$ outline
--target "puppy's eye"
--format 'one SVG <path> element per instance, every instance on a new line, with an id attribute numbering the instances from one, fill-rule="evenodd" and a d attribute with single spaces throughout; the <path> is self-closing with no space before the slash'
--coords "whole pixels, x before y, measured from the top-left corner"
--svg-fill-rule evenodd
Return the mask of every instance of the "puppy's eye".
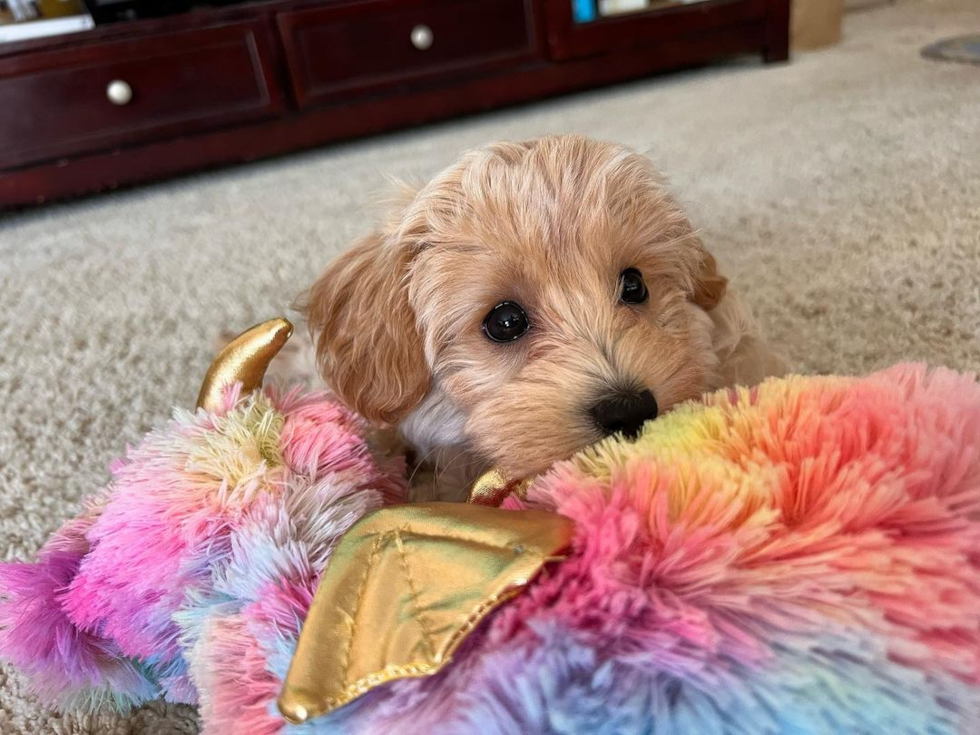
<path id="1" fill-rule="evenodd" d="M 634 268 L 628 268 L 622 272 L 620 277 L 621 287 L 620 300 L 626 304 L 640 304 L 645 302 L 648 298 L 648 291 L 640 271 Z"/>
<path id="2" fill-rule="evenodd" d="M 523 336 L 529 330 L 529 322 L 523 309 L 518 303 L 506 301 L 499 304 L 490 311 L 485 318 L 483 325 L 483 329 L 488 338 L 496 342 L 507 342 L 515 340 Z"/>

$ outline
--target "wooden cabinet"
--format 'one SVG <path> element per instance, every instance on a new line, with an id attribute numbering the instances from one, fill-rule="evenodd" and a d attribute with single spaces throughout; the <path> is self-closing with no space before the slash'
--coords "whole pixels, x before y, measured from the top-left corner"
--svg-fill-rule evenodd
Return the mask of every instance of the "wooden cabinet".
<path id="1" fill-rule="evenodd" d="M 85 45 L 0 60 L 0 160 L 5 166 L 180 134 L 273 115 L 282 109 L 282 97 L 273 69 L 271 38 L 267 28 L 258 23 L 248 22 L 201 30 L 158 34 L 138 39 Z"/>
<path id="2" fill-rule="evenodd" d="M 202 9 L 166 18 L 113 24 L 73 35 L 0 45 L 0 209 L 156 179 L 207 167 L 251 160 L 337 140 L 615 82 L 736 53 L 760 53 L 768 62 L 787 58 L 789 0 L 708 0 L 688 4 L 671 2 L 646 12 L 579 24 L 572 20 L 571 0 L 269 0 L 213 9 Z"/>
<path id="3" fill-rule="evenodd" d="M 495 65 L 532 55 L 534 29 L 529 4 L 523 0 L 472 0 L 462 3 L 452 0 L 388 0 L 353 4 L 339 8 L 327 6 L 284 12 L 277 15 L 294 93 L 300 107 L 326 102 L 338 97 L 367 93 L 388 87 L 435 78 L 447 80 L 455 76 L 478 73 Z"/>

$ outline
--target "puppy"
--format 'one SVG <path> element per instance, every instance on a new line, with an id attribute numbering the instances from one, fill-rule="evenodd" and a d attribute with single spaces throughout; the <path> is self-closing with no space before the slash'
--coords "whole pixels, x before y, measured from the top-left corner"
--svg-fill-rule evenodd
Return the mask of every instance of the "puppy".
<path id="1" fill-rule="evenodd" d="M 645 423 L 679 403 L 721 386 L 754 383 L 783 371 L 782 361 L 766 347 L 750 317 L 726 287 L 726 280 L 648 160 L 625 147 L 566 134 L 518 143 L 500 143 L 469 152 L 426 185 L 407 194 L 383 225 L 363 238 L 331 264 L 299 302 L 312 332 L 321 375 L 339 398 L 376 425 L 396 429 L 421 459 L 437 468 L 435 486 L 413 488 L 414 499 L 460 499 L 475 476 L 492 465 L 511 478 L 528 477 L 614 432 L 634 437 Z"/>

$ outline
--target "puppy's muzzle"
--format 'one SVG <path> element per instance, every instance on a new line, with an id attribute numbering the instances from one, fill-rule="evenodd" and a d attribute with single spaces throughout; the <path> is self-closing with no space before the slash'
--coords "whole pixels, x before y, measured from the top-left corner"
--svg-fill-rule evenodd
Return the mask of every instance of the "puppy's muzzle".
<path id="1" fill-rule="evenodd" d="M 658 403 L 650 390 L 621 392 L 598 401 L 591 409 L 591 414 L 596 424 L 605 435 L 620 433 L 629 438 L 636 438 L 645 422 L 656 418 L 658 414 Z"/>

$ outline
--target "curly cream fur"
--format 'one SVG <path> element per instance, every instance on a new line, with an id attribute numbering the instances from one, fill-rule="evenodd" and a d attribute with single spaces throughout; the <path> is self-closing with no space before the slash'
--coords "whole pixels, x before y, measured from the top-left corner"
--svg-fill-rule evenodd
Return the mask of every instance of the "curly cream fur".
<path id="1" fill-rule="evenodd" d="M 736 383 L 750 384 L 782 371 L 781 361 L 765 346 L 749 314 L 726 289 L 726 283 L 686 217 L 648 160 L 624 147 L 577 136 L 556 136 L 518 143 L 499 143 L 472 151 L 394 208 L 387 222 L 331 265 L 307 294 L 304 303 L 323 376 L 343 400 L 379 425 L 396 426 L 421 456 L 449 462 L 461 470 L 440 481 L 439 497 L 459 494 L 470 476 L 489 463 L 514 476 L 530 475 L 602 437 L 588 410 L 600 397 L 615 389 L 652 390 L 662 411 L 713 388 Z M 508 345 L 490 342 L 480 328 L 491 307 L 506 299 L 522 304 L 532 324 L 527 336 Z M 650 292 L 648 303 L 629 307 L 618 301 L 619 278 L 624 268 L 639 268 Z"/>

